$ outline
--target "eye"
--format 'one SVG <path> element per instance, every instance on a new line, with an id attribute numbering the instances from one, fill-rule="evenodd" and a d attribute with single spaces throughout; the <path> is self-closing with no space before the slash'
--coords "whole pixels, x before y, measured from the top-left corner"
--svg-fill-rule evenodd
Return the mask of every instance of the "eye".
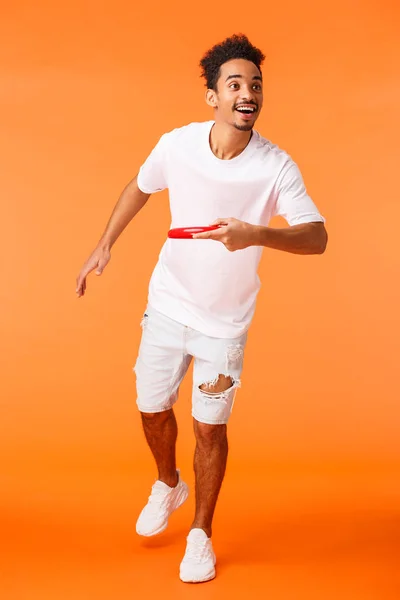
<path id="1" fill-rule="evenodd" d="M 260 84 L 256 84 L 252 87 L 258 91 L 261 91 L 262 88 Z"/>
<path id="2" fill-rule="evenodd" d="M 228 87 L 233 88 L 234 86 L 239 87 L 238 83 L 235 82 L 229 85 L 231 86 Z"/>

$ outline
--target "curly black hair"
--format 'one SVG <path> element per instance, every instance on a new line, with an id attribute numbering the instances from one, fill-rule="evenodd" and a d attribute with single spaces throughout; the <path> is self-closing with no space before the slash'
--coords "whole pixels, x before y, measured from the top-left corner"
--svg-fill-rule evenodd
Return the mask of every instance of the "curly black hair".
<path id="1" fill-rule="evenodd" d="M 226 62 L 233 59 L 244 59 L 253 62 L 261 72 L 261 65 L 264 61 L 265 57 L 261 50 L 252 45 L 246 35 L 242 34 L 235 34 L 230 37 L 226 38 L 223 42 L 212 47 L 203 57 L 200 62 L 200 66 L 202 70 L 201 76 L 205 78 L 207 88 L 212 89 L 216 91 L 217 87 L 217 82 L 220 75 L 220 67 Z"/>

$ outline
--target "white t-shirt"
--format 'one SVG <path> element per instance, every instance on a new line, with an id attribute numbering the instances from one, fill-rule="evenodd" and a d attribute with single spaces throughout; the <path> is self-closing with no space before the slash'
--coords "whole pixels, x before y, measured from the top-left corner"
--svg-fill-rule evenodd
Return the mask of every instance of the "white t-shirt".
<path id="1" fill-rule="evenodd" d="M 219 159 L 212 152 L 209 141 L 210 131 L 215 121 L 188 124 L 163 135 L 139 171 L 138 186 L 145 193 L 153 194 L 168 187 L 173 228 L 209 225 L 218 218 L 233 217 L 252 224 L 267 226 L 274 215 L 281 215 L 291 225 L 324 220 L 306 191 L 301 174 L 296 164 L 287 153 L 254 131 L 248 145 L 241 154 L 230 160 Z M 212 337 L 235 338 L 247 331 L 253 318 L 260 282 L 257 272 L 263 248 L 258 245 L 230 253 L 221 242 L 210 240 L 184 240 L 167 238 L 150 281 L 148 304 L 170 318 Z"/>

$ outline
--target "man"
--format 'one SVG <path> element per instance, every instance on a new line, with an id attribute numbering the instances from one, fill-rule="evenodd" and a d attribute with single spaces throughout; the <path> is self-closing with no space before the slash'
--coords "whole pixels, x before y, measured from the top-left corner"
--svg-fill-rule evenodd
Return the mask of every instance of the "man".
<path id="1" fill-rule="evenodd" d="M 206 82 L 206 102 L 214 111 L 214 121 L 191 124 L 163 135 L 135 177 L 123 191 L 100 242 L 83 267 L 77 279 L 78 298 L 85 294 L 87 274 L 94 270 L 100 276 L 110 259 L 110 249 L 124 229 L 153 193 L 168 188 L 173 227 L 219 224 L 218 229 L 199 234 L 191 241 L 168 239 L 164 245 L 150 282 L 148 305 L 143 320 L 143 333 L 135 370 L 137 379 L 137 400 L 147 441 L 157 464 L 158 478 L 137 523 L 137 534 L 149 536 L 161 533 L 167 526 L 169 517 L 188 497 L 188 489 L 176 467 L 175 449 L 177 426 L 173 410 L 181 382 L 194 357 L 192 409 L 196 446 L 194 458 L 196 509 L 180 571 L 180 578 L 186 582 L 201 582 L 215 578 L 215 558 L 211 541 L 213 515 L 225 471 L 228 451 L 227 426 L 242 369 L 247 333 L 254 313 L 259 284 L 257 270 L 263 247 L 299 254 L 322 254 L 326 248 L 327 236 L 323 218 L 308 195 L 298 168 L 289 155 L 253 130 L 263 104 L 262 62 L 265 56 L 242 35 L 234 35 L 209 50 L 200 62 Z M 283 215 L 290 227 L 278 230 L 267 226 L 274 215 Z"/>

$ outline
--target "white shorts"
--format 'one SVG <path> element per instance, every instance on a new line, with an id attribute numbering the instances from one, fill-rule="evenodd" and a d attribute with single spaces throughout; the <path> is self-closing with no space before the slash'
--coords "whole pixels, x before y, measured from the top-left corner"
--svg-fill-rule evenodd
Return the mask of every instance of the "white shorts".
<path id="1" fill-rule="evenodd" d="M 247 340 L 247 333 L 235 339 L 223 339 L 210 337 L 177 322 L 148 307 L 142 321 L 142 337 L 137 361 L 134 370 L 136 374 L 137 404 L 140 411 L 144 413 L 157 413 L 171 409 L 177 400 L 180 385 L 194 357 L 192 405 L 192 416 L 199 422 L 210 424 L 226 424 L 231 413 L 237 389 L 240 385 L 240 377 L 243 365 L 244 348 Z M 218 393 L 209 393 L 199 389 L 202 384 L 216 383 L 220 374 L 232 378 L 232 385 L 228 390 Z"/>

